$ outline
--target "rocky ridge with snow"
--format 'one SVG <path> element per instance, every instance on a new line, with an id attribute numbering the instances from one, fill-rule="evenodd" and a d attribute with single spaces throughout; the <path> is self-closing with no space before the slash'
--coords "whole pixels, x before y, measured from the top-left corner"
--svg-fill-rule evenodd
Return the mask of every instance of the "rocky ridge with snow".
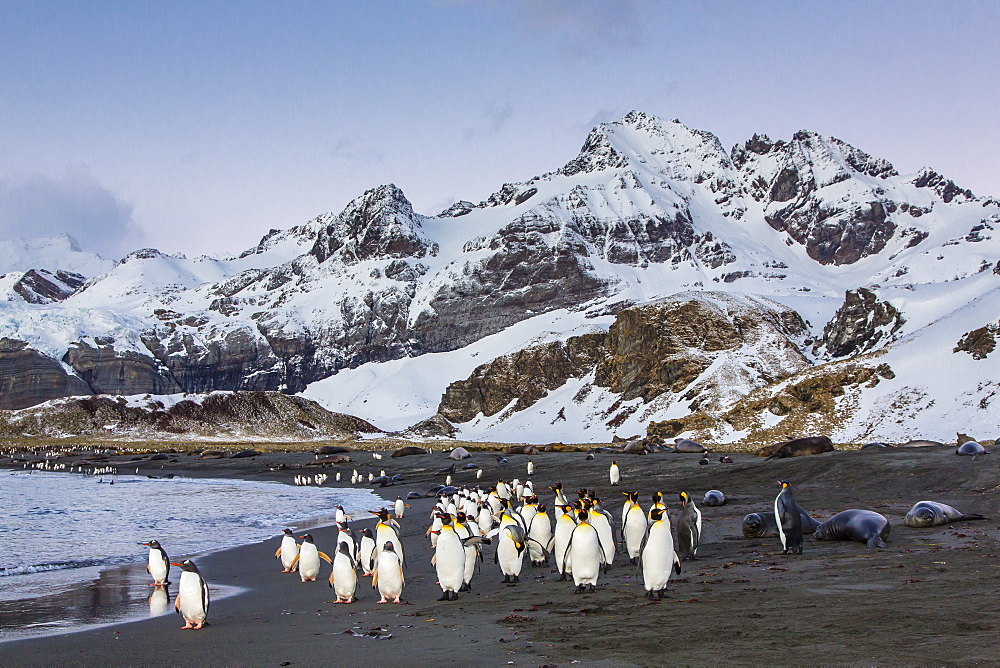
<path id="1" fill-rule="evenodd" d="M 258 390 L 304 393 L 330 408 L 399 430 L 442 412 L 456 420 L 459 438 L 598 441 L 643 432 L 649 423 L 702 415 L 692 433 L 706 439 L 744 440 L 785 420 L 777 403 L 765 401 L 760 424 L 724 419 L 749 396 L 850 359 L 868 369 L 890 364 L 894 378 L 837 395 L 839 439 L 893 438 L 919 414 L 932 425 L 950 414 L 996 426 L 977 413 L 948 405 L 989 405 L 996 388 L 995 355 L 962 353 L 962 337 L 998 325 L 998 201 L 978 197 L 928 168 L 910 175 L 835 138 L 802 130 L 786 142 L 758 135 L 727 152 L 713 134 L 635 111 L 620 120 L 593 128 L 579 155 L 551 173 L 504 186 L 481 203 L 458 202 L 436 216 L 418 215 L 399 188 L 388 184 L 366 192 L 337 214 L 324 214 L 299 227 L 268 233 L 257 246 L 231 258 L 169 256 L 150 249 L 137 251 L 59 299 L 51 288 L 9 292 L 0 326 L 0 372 L 16 367 L 25 383 L 37 364 L 24 365 L 25 351 L 51 361 L 40 390 L 29 397 L 0 387 L 0 406 L 11 408 L 85 387 L 96 393 L 124 394 Z M 672 329 L 651 332 L 638 352 L 603 347 L 652 313 L 687 303 L 693 328 L 731 333 L 721 354 L 695 335 L 669 364 Z M 584 364 L 561 365 L 576 337 L 604 336 Z M 521 386 L 518 410 L 487 388 L 500 386 L 482 366 Z M 923 380 L 916 359 L 962 371 L 952 382 Z M 608 371 L 617 356 L 619 380 Z"/>

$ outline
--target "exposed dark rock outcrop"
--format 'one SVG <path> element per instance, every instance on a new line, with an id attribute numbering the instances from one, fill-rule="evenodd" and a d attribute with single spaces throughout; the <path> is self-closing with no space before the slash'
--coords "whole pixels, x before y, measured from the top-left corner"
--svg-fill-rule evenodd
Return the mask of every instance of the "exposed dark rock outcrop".
<path id="1" fill-rule="evenodd" d="M 1000 325 L 995 324 L 991 324 L 967 333 L 961 338 L 953 350 L 953 352 L 968 352 L 975 360 L 980 360 L 984 359 L 996 349 L 996 341 L 997 335 L 1000 335 Z"/>
<path id="2" fill-rule="evenodd" d="M 169 372 L 152 357 L 132 351 L 119 352 L 114 347 L 114 338 L 99 337 L 92 342 L 81 341 L 73 342 L 63 359 L 90 387 L 93 394 L 131 395 L 136 394 L 170 394 L 182 391 Z"/>
<path id="3" fill-rule="evenodd" d="M 458 431 L 456 427 L 449 422 L 447 418 L 440 414 L 439 413 L 408 428 L 404 431 L 404 435 L 409 436 L 427 438 L 435 438 L 439 437 L 454 438 Z"/>
<path id="4" fill-rule="evenodd" d="M 34 304 L 45 304 L 64 300 L 85 283 L 86 277 L 80 274 L 59 270 L 53 272 L 46 270 L 36 270 L 32 269 L 24 273 L 22 277 L 14 284 L 13 291 L 22 297 L 26 302 Z"/>
<path id="5" fill-rule="evenodd" d="M 859 354 L 878 348 L 891 341 L 896 333 L 905 322 L 901 313 L 889 303 L 878 299 L 874 293 L 865 288 L 859 288 L 855 291 L 847 291 L 844 303 L 824 329 L 822 339 L 815 345 L 814 350 L 817 354 L 824 350 L 827 357 L 836 358 Z"/>

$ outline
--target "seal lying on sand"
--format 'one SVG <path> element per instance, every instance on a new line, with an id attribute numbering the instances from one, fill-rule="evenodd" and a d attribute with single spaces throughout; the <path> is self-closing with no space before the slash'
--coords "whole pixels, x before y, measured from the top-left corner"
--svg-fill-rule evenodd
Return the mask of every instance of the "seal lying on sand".
<path id="1" fill-rule="evenodd" d="M 916 503 L 906 515 L 904 521 L 905 526 L 916 528 L 922 528 L 942 525 L 961 520 L 985 520 L 984 516 L 977 514 L 971 514 L 967 515 L 948 505 L 932 501 L 921 501 Z"/>
<path id="2" fill-rule="evenodd" d="M 886 547 L 885 540 L 891 531 L 891 523 L 882 515 L 873 511 L 857 509 L 850 509 L 838 513 L 818 526 L 812 535 L 817 540 L 829 540 L 840 541 L 853 540 L 865 543 L 869 548 Z"/>
<path id="3" fill-rule="evenodd" d="M 956 449 L 956 455 L 974 456 L 984 454 L 990 454 L 982 445 L 975 441 L 969 441 L 964 443 Z"/>
<path id="4" fill-rule="evenodd" d="M 834 451 L 835 449 L 829 437 L 825 436 L 817 436 L 813 437 L 805 437 L 782 442 L 757 451 L 758 456 L 767 455 L 767 459 L 778 458 L 784 458 L 825 453 Z M 773 448 L 768 452 L 763 451 Z"/>
<path id="5" fill-rule="evenodd" d="M 705 493 L 703 500 L 703 505 L 713 507 L 721 506 L 726 504 L 726 498 L 722 491 L 716 490 L 710 490 Z"/>
<path id="6" fill-rule="evenodd" d="M 743 535 L 747 538 L 770 537 L 779 536 L 774 511 L 747 514 L 744 518 L 742 526 Z M 801 525 L 803 534 L 813 533 L 820 523 L 800 509 Z"/>
<path id="7" fill-rule="evenodd" d="M 679 453 L 703 453 L 708 452 L 708 448 L 699 443 L 689 439 L 676 439 L 673 451 Z"/>

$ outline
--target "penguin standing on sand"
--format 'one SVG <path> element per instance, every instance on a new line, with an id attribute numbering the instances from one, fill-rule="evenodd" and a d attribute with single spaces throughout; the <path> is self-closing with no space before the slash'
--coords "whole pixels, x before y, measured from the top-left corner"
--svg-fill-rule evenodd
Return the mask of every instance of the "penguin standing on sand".
<path id="1" fill-rule="evenodd" d="M 615 486 L 619 485 L 620 479 L 620 471 L 618 466 L 617 461 L 612 461 L 610 468 L 609 473 L 610 482 L 611 486 Z"/>
<path id="2" fill-rule="evenodd" d="M 373 587 L 379 591 L 381 598 L 377 603 L 385 603 L 389 602 L 400 603 L 400 596 L 405 584 L 402 559 L 396 552 L 394 542 L 386 541 L 379 552 L 375 574 L 373 578 Z"/>
<path id="3" fill-rule="evenodd" d="M 647 518 L 651 521 L 652 515 L 652 511 L 655 509 L 661 509 L 666 511 L 666 507 L 663 501 L 663 496 L 661 492 L 658 491 L 653 493 L 651 498 L 652 504 L 647 514 Z"/>
<path id="4" fill-rule="evenodd" d="M 370 511 L 380 519 L 376 526 L 375 539 L 376 551 L 380 552 L 388 542 L 392 542 L 395 554 L 403 565 L 406 565 L 404 549 L 397 530 L 399 525 L 390 519 L 388 510 L 383 508 L 377 511 Z"/>
<path id="5" fill-rule="evenodd" d="M 299 548 L 291 529 L 285 528 L 283 531 L 283 536 L 279 547 L 274 556 L 279 559 L 283 567 L 282 573 L 294 572 L 294 560 L 298 553 Z"/>
<path id="6" fill-rule="evenodd" d="M 397 497 L 394 503 L 394 514 L 396 519 L 400 519 L 404 517 L 405 508 L 410 507 L 409 505 L 404 502 L 401 498 Z"/>
<path id="7" fill-rule="evenodd" d="M 654 509 L 651 522 L 643 538 L 640 553 L 644 586 L 647 598 L 664 598 L 666 586 L 672 571 L 678 574 L 681 572 L 681 562 L 674 550 L 670 524 L 663 509 Z"/>
<path id="8" fill-rule="evenodd" d="M 359 560 L 363 576 L 373 576 L 376 565 L 377 553 L 375 548 L 376 544 L 371 529 L 367 527 L 361 531 L 361 538 L 359 548 Z"/>
<path id="9" fill-rule="evenodd" d="M 452 516 L 447 513 L 441 513 L 442 522 L 435 550 L 434 561 L 439 583 L 443 591 L 440 601 L 458 600 L 458 591 L 463 587 L 466 561 L 466 552 L 460 537 L 452 523 Z"/>
<path id="10" fill-rule="evenodd" d="M 157 587 L 169 585 L 168 577 L 171 563 L 165 551 L 156 539 L 142 545 L 149 547 L 148 563 L 146 569 L 148 573 L 152 576 L 154 581 L 151 586 Z"/>
<path id="11" fill-rule="evenodd" d="M 527 532 L 528 542 L 529 558 L 533 567 L 546 566 L 548 563 L 548 552 L 552 537 L 552 527 L 550 518 L 546 512 L 544 504 L 539 504 L 529 523 Z"/>
<path id="12" fill-rule="evenodd" d="M 519 574 L 523 565 L 523 553 L 526 547 L 526 539 L 524 531 L 519 524 L 511 522 L 500 527 L 496 554 L 496 560 L 504 576 L 503 583 L 519 583 Z"/>
<path id="13" fill-rule="evenodd" d="M 335 603 L 353 603 L 356 591 L 357 581 L 356 562 L 347 543 L 339 543 L 337 551 L 333 561 L 333 567 L 329 579 L 329 586 L 334 589 L 337 596 Z"/>
<path id="14" fill-rule="evenodd" d="M 600 541 L 598 531 L 589 523 L 590 513 L 585 510 L 579 510 L 578 515 L 579 522 L 572 532 L 567 549 L 567 560 L 572 560 L 572 574 L 577 594 L 586 591 L 595 591 L 601 568 L 606 562 Z"/>
<path id="15" fill-rule="evenodd" d="M 627 555 L 633 565 L 637 564 L 641 551 L 642 541 L 648 526 L 647 516 L 638 504 L 639 492 L 625 492 L 627 499 L 623 510 L 622 527 L 623 538 Z"/>
<path id="16" fill-rule="evenodd" d="M 307 533 L 301 537 L 303 541 L 299 547 L 299 553 L 295 558 L 293 562 L 293 567 L 297 561 L 301 582 L 316 581 L 320 570 L 320 558 L 332 564 L 332 559 L 324 553 L 318 550 L 314 542 L 312 535 Z"/>
<path id="17" fill-rule="evenodd" d="M 679 496 L 682 504 L 682 509 L 677 520 L 678 550 L 683 560 L 691 560 L 696 559 L 696 555 L 700 542 L 702 523 L 701 511 L 696 506 L 694 501 L 687 493 L 682 491 Z"/>
<path id="18" fill-rule="evenodd" d="M 614 532 L 612 526 L 612 519 L 610 514 L 600 508 L 599 499 L 589 499 L 585 507 L 589 512 L 589 521 L 598 533 L 600 541 L 602 552 L 605 558 L 604 568 L 606 573 L 608 567 L 612 565 L 615 553 L 615 547 Z"/>
<path id="19" fill-rule="evenodd" d="M 175 599 L 175 610 L 182 615 L 186 623 L 182 630 L 191 629 L 201 629 L 206 623 L 210 600 L 208 585 L 195 564 L 189 559 L 178 563 L 171 563 L 182 569 L 178 593 Z"/>
<path id="20" fill-rule="evenodd" d="M 775 499 L 774 508 L 776 524 L 784 553 L 802 554 L 803 544 L 800 509 L 792 493 L 791 484 L 786 481 L 778 481 L 781 486 L 781 490 Z"/>
<path id="21" fill-rule="evenodd" d="M 561 513 L 557 519 L 553 539 L 555 565 L 560 574 L 560 581 L 565 580 L 567 575 L 572 573 L 572 566 L 567 550 L 571 536 L 576 526 L 576 522 L 572 514 L 572 507 L 568 505 L 560 506 Z"/>

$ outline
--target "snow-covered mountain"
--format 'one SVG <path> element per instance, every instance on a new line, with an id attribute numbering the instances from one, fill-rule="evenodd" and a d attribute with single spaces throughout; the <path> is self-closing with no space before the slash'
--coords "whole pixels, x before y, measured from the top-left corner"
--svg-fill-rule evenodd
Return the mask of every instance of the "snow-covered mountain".
<path id="1" fill-rule="evenodd" d="M 267 234 L 257 247 L 228 259 L 174 257 L 151 250 L 136 251 L 59 302 L 1 301 L 0 365 L 5 377 L 31 378 L 35 368 L 66 377 L 27 397 L 0 386 L 1 405 L 13 407 L 57 396 L 82 382 L 90 391 L 124 394 L 276 389 L 315 398 L 332 410 L 356 415 L 384 428 L 401 429 L 441 411 L 456 421 L 464 439 L 597 441 L 644 432 L 649 422 L 670 423 L 674 431 L 727 440 L 820 427 L 843 440 L 886 438 L 932 429 L 942 437 L 957 429 L 997 429 L 988 418 L 998 367 L 988 343 L 1000 328 L 1000 249 L 993 233 L 1000 220 L 1000 203 L 971 193 L 929 169 L 901 176 L 892 165 L 836 139 L 805 131 L 779 142 L 759 134 L 728 152 L 713 134 L 637 112 L 592 130 L 578 156 L 552 172 L 503 187 L 480 204 L 460 201 L 437 215 L 419 215 L 399 189 L 388 184 L 365 192 L 338 214 L 326 213 L 299 227 Z M 796 383 L 809 376 L 831 396 L 810 401 Z M 963 369 L 959 379 L 923 378 L 929 367 Z M 525 390 L 511 399 L 489 376 L 496 373 Z M 647 342 L 640 350 L 625 345 L 634 337 Z M 878 371 L 846 373 L 845 366 Z M 674 340 L 678 328 L 693 331 Z"/>

